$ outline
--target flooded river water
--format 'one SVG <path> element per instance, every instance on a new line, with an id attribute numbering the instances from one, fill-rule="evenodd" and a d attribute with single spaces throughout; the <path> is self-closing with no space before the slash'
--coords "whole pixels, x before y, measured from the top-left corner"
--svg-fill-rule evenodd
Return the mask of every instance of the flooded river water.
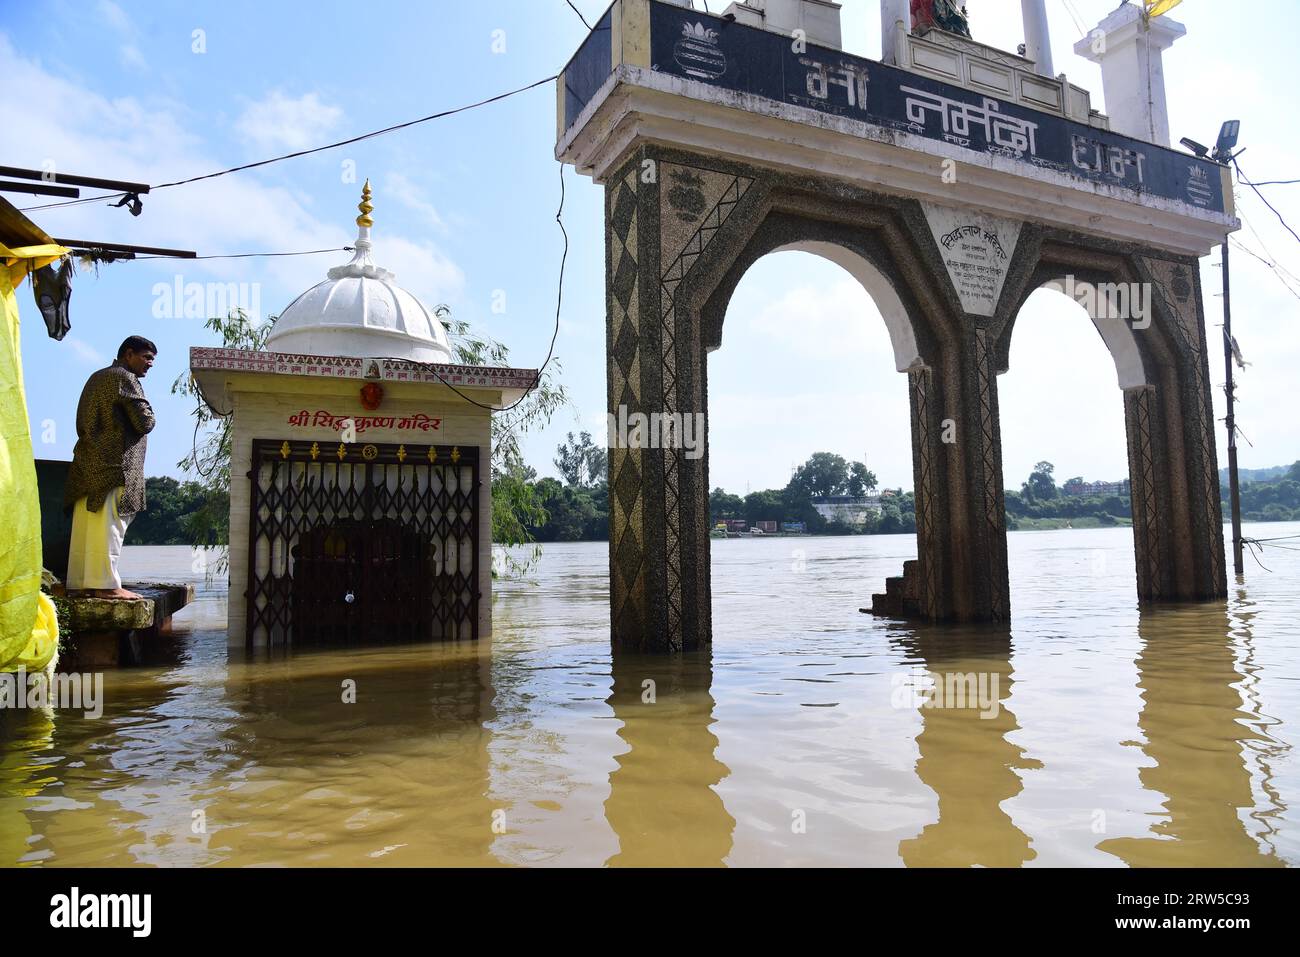
<path id="1" fill-rule="evenodd" d="M 613 659 L 609 647 L 605 543 L 549 545 L 529 580 L 498 583 L 494 598 L 495 637 L 479 644 L 304 651 L 256 663 L 227 657 L 223 590 L 200 585 L 200 600 L 176 618 L 177 646 L 169 664 L 106 672 L 103 716 L 16 711 L 0 714 L 0 865 L 895 865 L 1272 866 L 1300 864 L 1300 761 L 1300 551 L 1268 548 L 1224 602 L 1139 612 L 1128 529 L 1013 533 L 1009 536 L 1014 620 L 1009 631 L 923 627 L 874 619 L 858 611 L 915 550 L 910 536 L 714 541 L 714 646 L 711 658 Z M 138 548 L 123 556 L 127 579 L 192 577 L 188 548 Z M 1262 538 L 1300 533 L 1296 523 L 1248 526 L 1245 534 Z"/>

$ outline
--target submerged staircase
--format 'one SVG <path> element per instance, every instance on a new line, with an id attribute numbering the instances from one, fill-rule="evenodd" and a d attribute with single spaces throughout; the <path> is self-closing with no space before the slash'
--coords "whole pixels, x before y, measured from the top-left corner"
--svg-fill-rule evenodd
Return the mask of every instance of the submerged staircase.
<path id="1" fill-rule="evenodd" d="M 910 560 L 903 563 L 903 575 L 885 578 L 886 592 L 873 594 L 871 607 L 859 609 L 864 613 L 869 613 L 876 616 L 903 619 L 915 619 L 922 616 L 921 601 L 921 579 L 918 560 Z"/>

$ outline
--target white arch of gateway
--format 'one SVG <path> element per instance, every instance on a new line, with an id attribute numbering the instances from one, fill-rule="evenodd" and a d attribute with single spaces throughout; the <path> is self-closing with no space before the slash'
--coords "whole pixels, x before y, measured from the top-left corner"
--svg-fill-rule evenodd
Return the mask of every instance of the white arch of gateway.
<path id="1" fill-rule="evenodd" d="M 1026 2 L 1025 56 L 909 20 L 906 0 L 882 1 L 883 59 L 870 60 L 841 50 L 837 6 L 817 0 L 750 0 L 713 15 L 661 0 L 614 0 L 557 80 L 557 158 L 605 186 L 608 409 L 663 416 L 707 415 L 707 352 L 720 346 L 727 303 L 745 269 L 768 252 L 799 248 L 839 263 L 866 287 L 886 321 L 897 369 L 909 377 L 918 559 L 905 569 L 901 586 L 876 596 L 877 611 L 935 621 L 1007 621 L 1010 615 L 997 387 L 1016 315 L 1034 289 L 1055 288 L 1084 305 L 1114 359 L 1125 406 L 1139 597 L 1145 602 L 1217 599 L 1227 594 L 1199 259 L 1238 227 L 1225 168 L 1170 148 L 1159 69 L 1150 88 L 1112 103 L 1109 117 L 1092 108 L 1088 92 L 1053 74 L 1040 2 Z M 705 647 L 711 639 L 707 454 L 619 441 L 610 448 L 610 573 L 612 641 L 617 649 L 675 653 Z M 1109 92 L 1135 63 L 1156 60 L 1183 28 L 1164 17 L 1138 22 L 1129 4 L 1103 20 L 1100 61 Z"/>

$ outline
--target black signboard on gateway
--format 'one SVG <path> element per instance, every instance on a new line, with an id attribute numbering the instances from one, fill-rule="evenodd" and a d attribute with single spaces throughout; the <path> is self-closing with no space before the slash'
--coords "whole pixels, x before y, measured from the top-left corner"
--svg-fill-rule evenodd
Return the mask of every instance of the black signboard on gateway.
<path id="1" fill-rule="evenodd" d="M 662 3 L 651 3 L 651 62 L 655 71 L 885 127 L 982 153 L 1001 155 L 1029 165 L 1180 202 L 1214 212 L 1225 211 L 1218 164 L 1051 114 L 997 99 L 881 63 L 812 44 L 797 52 L 793 38 Z"/>

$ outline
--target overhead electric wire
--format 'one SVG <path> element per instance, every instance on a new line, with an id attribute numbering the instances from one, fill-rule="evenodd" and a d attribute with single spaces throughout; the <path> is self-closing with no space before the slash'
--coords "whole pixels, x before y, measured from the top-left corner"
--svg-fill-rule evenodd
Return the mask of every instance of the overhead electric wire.
<path id="1" fill-rule="evenodd" d="M 265 252 L 230 254 L 218 254 L 183 257 L 160 255 L 135 256 L 133 261 L 183 258 L 189 260 L 231 259 L 246 258 L 296 256 L 355 251 L 355 247 L 348 246 L 305 251 L 283 252 Z"/>
<path id="2" fill-rule="evenodd" d="M 126 193 L 119 192 L 105 194 L 73 200 L 28 207 L 18 208 L 22 212 L 79 205 L 126 196 Z"/>
<path id="3" fill-rule="evenodd" d="M 1279 280 L 1290 293 L 1300 300 L 1300 294 L 1286 279 L 1283 274 L 1285 271 L 1233 237 L 1232 242 L 1233 246 L 1253 257 L 1272 270 Z"/>
<path id="4" fill-rule="evenodd" d="M 1272 181 L 1250 181 L 1245 179 L 1244 175 L 1240 175 L 1241 171 L 1238 167 L 1239 178 L 1248 185 L 1254 186 L 1277 185 L 1287 185 L 1300 183 L 1300 179 L 1270 180 Z"/>
<path id="5" fill-rule="evenodd" d="M 593 29 L 591 25 L 571 0 L 566 0 L 566 2 L 583 23 L 584 25 L 589 31 Z"/>
<path id="6" fill-rule="evenodd" d="M 201 175 L 151 186 L 151 192 L 170 187 L 185 185 L 336 148 L 491 104 L 519 94 L 556 80 L 560 74 L 554 74 L 521 87 L 466 105 L 442 111 L 339 141 Z M 565 195 L 564 168 L 560 165 L 560 201 L 555 218 L 564 238 L 558 279 L 555 323 L 546 358 L 537 371 L 532 383 L 516 401 L 499 409 L 470 398 L 450 383 L 435 369 L 431 369 L 434 375 L 465 401 L 491 411 L 506 412 L 518 407 L 538 386 L 545 371 L 553 359 L 560 326 L 564 274 L 569 246 L 569 239 L 562 218 Z M 294 252 L 222 254 L 185 258 L 214 259 L 309 255 L 340 251 L 351 251 L 352 247 Z M 61 203 L 26 208 L 21 211 L 27 211 L 93 202 L 131 194 L 115 193 Z M 178 257 L 160 256 L 144 256 L 136 259 L 169 259 Z M 574 11 L 587 23 L 575 6 Z"/>
<path id="7" fill-rule="evenodd" d="M 1300 241 L 1300 235 L 1289 224 L 1280 212 L 1275 208 L 1258 188 L 1255 184 L 1251 183 L 1246 177 L 1235 157 L 1231 159 L 1240 180 L 1251 187 L 1264 204 L 1274 213 L 1282 224 L 1299 243 Z"/>
<path id="8" fill-rule="evenodd" d="M 340 147 L 416 125 L 481 107 L 514 96 L 555 80 L 559 74 L 555 74 L 523 86 L 473 103 L 442 111 L 339 141 L 217 171 L 210 173 L 151 186 L 151 194 L 161 189 L 194 183 L 278 162 Z M 114 198 L 131 194 L 120 192 L 64 202 L 24 208 L 20 211 L 28 211 L 68 206 Z"/>
<path id="9" fill-rule="evenodd" d="M 1270 248 L 1241 208 L 1239 198 L 1234 190 L 1234 196 L 1237 200 L 1237 213 L 1243 222 L 1258 242 L 1260 248 L 1268 259 L 1272 261 L 1273 266 L 1289 279 L 1300 284 L 1300 278 L 1280 264 Z"/>
<path id="10" fill-rule="evenodd" d="M 429 365 L 429 370 L 445 385 L 461 398 L 475 406 L 494 412 L 508 412 L 522 404 L 532 392 L 537 388 L 546 369 L 552 360 L 560 326 L 565 266 L 569 247 L 569 239 L 562 220 L 562 216 L 565 199 L 564 165 L 560 163 L 560 200 L 555 219 L 560 228 L 563 239 L 563 245 L 557 285 L 557 298 L 554 327 L 546 358 L 537 371 L 532 383 L 516 401 L 500 408 L 482 403 L 466 395 L 449 382 L 433 367 Z M 377 357 L 398 360 L 400 357 Z M 489 365 L 475 368 L 491 368 Z"/>
<path id="11" fill-rule="evenodd" d="M 1085 27 L 1073 6 L 1068 0 L 1062 0 L 1062 5 L 1065 9 L 1067 13 L 1074 22 L 1075 26 L 1079 30 L 1081 37 L 1086 36 L 1087 32 Z"/>

